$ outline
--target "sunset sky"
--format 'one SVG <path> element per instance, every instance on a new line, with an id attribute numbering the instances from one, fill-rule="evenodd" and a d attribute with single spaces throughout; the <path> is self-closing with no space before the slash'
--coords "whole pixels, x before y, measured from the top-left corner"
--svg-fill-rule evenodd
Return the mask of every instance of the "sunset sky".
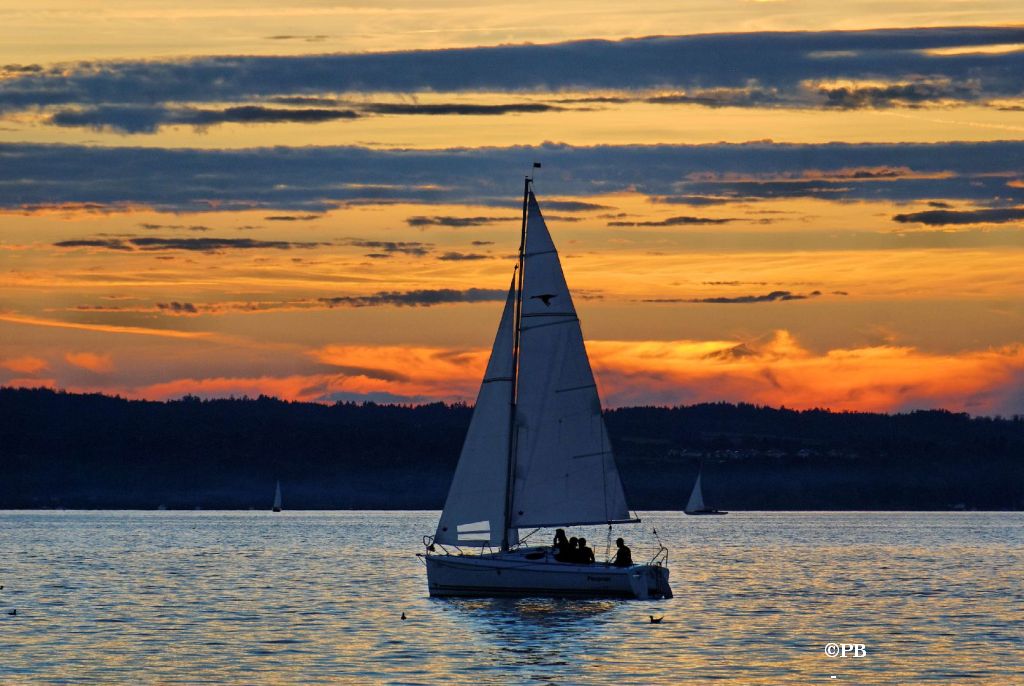
<path id="1" fill-rule="evenodd" d="M 519 246 L 522 176 L 540 161 L 535 188 L 573 292 L 606 406 L 726 401 L 843 410 L 899 411 L 937 407 L 980 414 L 1024 414 L 1024 7 L 1018 0 L 824 3 L 732 0 L 524 3 L 397 1 L 354 3 L 247 0 L 160 2 L 42 0 L 31 3 L 0 2 L 0 384 L 110 393 L 152 399 L 266 394 L 296 400 L 473 401 Z"/>

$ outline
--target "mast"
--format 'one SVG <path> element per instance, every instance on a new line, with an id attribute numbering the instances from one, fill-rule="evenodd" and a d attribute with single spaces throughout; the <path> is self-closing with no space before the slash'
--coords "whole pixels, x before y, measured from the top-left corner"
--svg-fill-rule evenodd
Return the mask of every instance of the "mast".
<path id="1" fill-rule="evenodd" d="M 528 205 L 532 176 L 528 175 L 524 181 L 524 188 L 521 233 L 521 241 L 517 269 L 518 270 L 513 332 L 514 330 L 512 377 L 510 400 L 510 425 L 507 468 L 507 477 L 501 549 L 504 553 L 509 550 L 508 533 L 511 526 L 514 486 L 516 446 L 516 416 L 517 394 L 518 366 L 523 285 Z M 540 165 L 534 162 L 534 168 Z"/>

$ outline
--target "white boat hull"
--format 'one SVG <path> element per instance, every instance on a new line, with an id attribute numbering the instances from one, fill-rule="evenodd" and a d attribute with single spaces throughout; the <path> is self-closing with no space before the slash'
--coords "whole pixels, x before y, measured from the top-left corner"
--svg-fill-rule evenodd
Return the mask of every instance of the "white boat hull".
<path id="1" fill-rule="evenodd" d="M 429 594 L 434 597 L 463 596 L 471 597 L 528 596 L 569 597 L 609 597 L 641 599 L 672 598 L 672 592 L 668 582 L 669 572 L 666 566 L 654 565 L 637 565 L 618 567 L 603 563 L 581 564 L 558 562 L 544 549 L 527 549 L 512 552 L 477 555 L 427 554 L 422 556 L 426 564 Z"/>

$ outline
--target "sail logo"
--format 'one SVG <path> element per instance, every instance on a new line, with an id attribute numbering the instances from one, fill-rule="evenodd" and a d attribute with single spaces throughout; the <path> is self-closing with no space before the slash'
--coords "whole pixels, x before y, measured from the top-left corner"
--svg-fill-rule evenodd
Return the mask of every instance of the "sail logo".
<path id="1" fill-rule="evenodd" d="M 476 522 L 457 525 L 457 532 L 459 541 L 486 541 L 490 539 L 490 522 L 486 520 Z"/>

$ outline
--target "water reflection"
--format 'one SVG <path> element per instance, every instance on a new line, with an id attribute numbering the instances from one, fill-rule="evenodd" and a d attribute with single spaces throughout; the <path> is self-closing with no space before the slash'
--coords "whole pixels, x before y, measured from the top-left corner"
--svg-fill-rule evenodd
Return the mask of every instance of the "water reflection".
<path id="1" fill-rule="evenodd" d="M 672 584 L 677 597 L 667 601 L 428 598 L 423 566 L 414 555 L 420 535 L 436 523 L 436 513 L 179 513 L 0 513 L 0 550 L 5 551 L 0 608 L 18 607 L 17 617 L 0 613 L 0 683 L 443 683 L 494 684 L 535 682 L 566 684 L 643 683 L 798 684 L 821 683 L 1013 683 L 1024 670 L 1024 590 L 1018 577 L 1024 562 L 1024 515 L 1017 513 L 741 513 L 718 518 L 690 518 L 668 513 L 648 516 L 672 551 Z M 870 651 L 863 661 L 827 659 L 822 650 L 827 641 L 864 642 Z M 623 530 L 635 552 L 656 544 L 648 527 Z M 648 614 L 665 615 L 664 624 L 651 625 Z"/>
<path id="2" fill-rule="evenodd" d="M 488 650 L 505 656 L 509 664 L 520 666 L 561 666 L 573 664 L 582 652 L 594 653 L 591 638 L 595 633 L 602 633 L 614 617 L 613 611 L 622 603 L 610 600 L 536 599 L 497 598 L 493 599 L 457 599 L 432 599 L 432 602 L 449 606 L 455 621 L 464 624 L 465 629 L 488 643 Z"/>

